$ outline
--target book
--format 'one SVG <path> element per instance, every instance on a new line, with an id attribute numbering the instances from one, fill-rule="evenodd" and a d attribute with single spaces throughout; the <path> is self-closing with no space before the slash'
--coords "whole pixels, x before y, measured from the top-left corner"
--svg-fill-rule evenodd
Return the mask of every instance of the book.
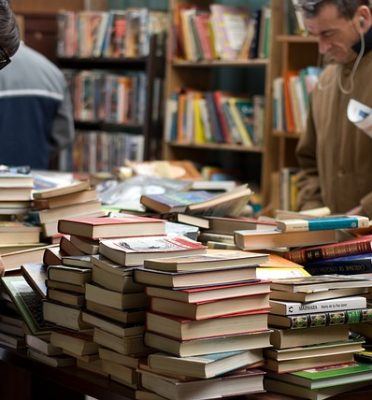
<path id="1" fill-rule="evenodd" d="M 62 264 L 62 257 L 63 253 L 60 250 L 58 245 L 53 246 L 55 247 L 47 247 L 44 252 L 44 254 L 42 260 L 43 264 L 47 266 L 52 265 L 58 265 Z"/>
<path id="2" fill-rule="evenodd" d="M 365 236 L 359 237 L 331 244 L 319 246 L 319 245 L 301 249 L 293 249 L 283 255 L 292 261 L 302 264 L 317 260 L 357 254 L 372 252 L 372 235 L 367 235 Z"/>
<path id="3" fill-rule="evenodd" d="M 31 348 L 30 347 L 27 351 L 28 358 L 29 357 L 49 366 L 57 368 L 60 367 L 68 367 L 72 366 L 76 364 L 76 359 L 73 357 L 66 355 L 62 355 L 54 356 L 46 355 Z"/>
<path id="4" fill-rule="evenodd" d="M 175 400 L 202 400 L 219 397 L 238 396 L 253 393 L 264 392 L 263 381 L 264 372 L 256 369 L 249 369 L 229 374 L 222 377 L 207 379 L 183 381 L 179 379 L 153 373 L 140 369 L 141 381 L 143 387 L 168 399 Z"/>
<path id="5" fill-rule="evenodd" d="M 347 275 L 351 275 L 363 273 L 372 273 L 372 253 L 361 253 L 363 254 L 358 254 L 340 257 L 331 258 L 327 259 L 314 261 L 309 263 L 306 263 L 305 267 L 308 272 L 312 275 L 336 274 Z"/>
<path id="6" fill-rule="evenodd" d="M 276 300 L 282 300 L 302 302 L 307 302 L 326 299 L 335 298 L 345 297 L 359 295 L 366 295 L 368 292 L 368 288 L 357 288 L 350 288 L 332 289 L 320 291 L 308 292 L 297 292 L 293 293 L 288 291 L 272 290 L 270 293 L 270 298 Z"/>
<path id="7" fill-rule="evenodd" d="M 172 272 L 161 271 L 157 270 L 143 269 L 138 268 L 134 272 L 134 278 L 137 283 L 141 283 L 145 285 L 175 288 L 204 287 L 210 285 L 216 285 L 236 283 L 256 279 L 256 268 L 252 266 L 242 267 L 215 270 Z"/>
<path id="8" fill-rule="evenodd" d="M 356 390 L 368 385 L 368 383 L 353 383 L 330 387 L 317 389 L 310 389 L 294 384 L 287 382 L 281 381 L 276 378 L 279 376 L 284 376 L 288 374 L 277 374 L 275 379 L 265 377 L 265 387 L 268 391 L 273 392 L 304 398 L 312 400 L 321 400 L 338 395 L 345 395 L 345 393 L 351 391 Z M 320 370 L 328 367 L 326 366 L 322 366 L 324 367 L 319 367 Z M 355 396 L 355 394 L 350 393 L 351 396 Z"/>
<path id="9" fill-rule="evenodd" d="M 204 254 L 189 256 L 172 257 L 152 260 L 148 259 L 144 261 L 144 268 L 147 268 L 156 270 L 176 272 L 179 271 L 193 271 L 214 270 L 220 268 L 225 269 L 259 264 L 266 261 L 268 258 L 268 254 L 237 251 L 231 251 L 227 250 L 221 251 L 208 249 L 206 253 Z"/>
<path id="10" fill-rule="evenodd" d="M 96 190 L 86 190 L 78 192 L 48 198 L 40 199 L 33 199 L 32 206 L 34 210 L 53 209 L 70 205 L 74 205 L 93 201 L 97 199 L 97 195 Z"/>
<path id="11" fill-rule="evenodd" d="M 81 316 L 82 312 L 80 308 L 76 308 L 59 303 L 56 303 L 48 300 L 43 302 L 42 307 L 43 312 L 43 316 L 46 321 L 53 323 L 61 327 L 77 331 L 90 328 L 90 326 L 82 321 Z"/>
<path id="12" fill-rule="evenodd" d="M 336 311 L 310 313 L 303 315 L 289 315 L 285 316 L 281 315 L 269 314 L 268 319 L 270 325 L 290 329 L 297 329 L 310 327 L 327 326 L 350 324 L 355 324 L 365 322 L 372 322 L 371 310 L 367 308 L 361 308 L 359 309 Z"/>
<path id="13" fill-rule="evenodd" d="M 295 371 L 311 368 L 322 367 L 326 367 L 332 365 L 344 363 L 348 363 L 353 361 L 353 353 L 342 353 L 340 354 L 329 355 L 327 354 L 323 355 L 319 355 L 315 357 L 282 361 L 272 360 L 274 359 L 266 359 L 265 368 L 269 370 L 274 371 L 280 374 Z"/>
<path id="14" fill-rule="evenodd" d="M 143 334 L 131 336 L 119 337 L 103 330 L 98 328 L 94 328 L 94 333 L 93 338 L 94 342 L 101 346 L 115 351 L 121 354 L 128 355 L 140 355 L 147 354 L 149 350 L 143 343 Z"/>
<path id="15" fill-rule="evenodd" d="M 241 231 L 235 231 L 234 238 L 236 245 L 243 250 L 248 250 L 269 249 L 283 247 L 291 247 L 306 246 L 337 242 L 337 230 L 294 232 L 267 231 L 245 230 Z M 301 264 L 301 262 L 291 259 L 293 261 Z"/>
<path id="16" fill-rule="evenodd" d="M 265 330 L 261 331 L 256 331 L 248 333 L 220 336 L 215 336 L 197 339 L 185 340 L 172 338 L 148 331 L 145 332 L 144 339 L 145 344 L 151 348 L 156 349 L 160 351 L 165 352 L 181 357 L 193 356 L 209 354 L 220 352 L 263 349 L 261 348 L 270 347 L 270 330 Z"/>
<path id="17" fill-rule="evenodd" d="M 140 358 L 132 356 L 129 355 L 129 356 L 117 353 L 111 350 L 101 347 L 99 347 L 99 355 L 100 359 L 107 361 L 116 362 L 114 363 L 122 365 L 135 369 L 139 368 Z"/>
<path id="18" fill-rule="evenodd" d="M 81 268 L 92 269 L 91 257 L 90 255 L 74 256 L 69 256 L 63 255 L 61 258 L 61 263 L 65 266 L 77 267 Z"/>
<path id="19" fill-rule="evenodd" d="M 117 382 L 136 389 L 138 386 L 138 375 L 135 369 L 112 362 L 107 360 L 101 361 L 102 363 L 102 368 L 110 377 L 110 379 Z"/>
<path id="20" fill-rule="evenodd" d="M 176 290 L 159 287 L 150 286 L 146 286 L 145 291 L 148 296 L 164 298 L 182 302 L 193 303 L 239 297 L 243 296 L 263 294 L 269 293 L 270 289 L 270 281 L 248 281 L 235 284 L 225 285 L 208 286 L 195 288 L 178 289 Z"/>
<path id="21" fill-rule="evenodd" d="M 364 341 L 350 340 L 344 341 L 320 343 L 304 346 L 299 346 L 281 349 L 273 348 L 264 349 L 264 355 L 268 358 L 279 362 L 319 356 L 330 356 L 338 354 L 355 353 L 363 350 L 362 343 Z"/>
<path id="22" fill-rule="evenodd" d="M 181 317 L 193 320 L 200 320 L 213 318 L 229 314 L 233 314 L 250 311 L 267 310 L 269 307 L 269 294 L 262 294 L 264 295 L 244 296 L 234 298 L 195 303 L 188 303 L 167 299 L 154 297 L 150 298 L 150 311 L 157 313 L 171 315 L 178 317 Z"/>
<path id="23" fill-rule="evenodd" d="M 291 383 L 311 389 L 319 389 L 360 382 L 367 382 L 371 380 L 372 374 L 372 365 L 368 364 L 352 362 L 352 363 L 319 368 L 306 369 L 304 370 L 278 376 L 268 372 L 268 377 L 282 381 Z"/>
<path id="24" fill-rule="evenodd" d="M 206 355 L 202 355 L 195 357 L 177 357 L 162 353 L 156 353 L 148 355 L 148 364 L 150 368 L 156 369 L 160 372 L 176 374 L 205 379 L 209 379 L 240 368 L 263 361 L 262 351 L 260 349 L 256 350 L 241 351 L 217 353 Z"/>
<path id="25" fill-rule="evenodd" d="M 277 225 L 280 230 L 284 232 L 293 232 L 312 231 L 336 229 L 347 229 L 364 228 L 369 226 L 369 218 L 362 216 L 329 216 L 325 217 L 308 219 L 299 219 L 277 220 Z"/>
<path id="26" fill-rule="evenodd" d="M 32 289 L 23 276 L 14 276 L 9 275 L 0 277 L 3 286 L 15 305 L 18 312 L 26 324 L 29 331 L 33 334 L 37 334 L 49 332 L 51 328 L 51 324 L 46 323 L 43 317 L 42 308 L 42 298 Z"/>
<path id="27" fill-rule="evenodd" d="M 348 297 L 332 299 L 321 300 L 307 303 L 295 302 L 282 301 L 276 300 L 270 300 L 271 313 L 275 314 L 284 315 L 295 315 L 302 314 L 323 312 L 337 310 L 339 311 L 350 310 L 361 308 L 366 308 L 367 304 L 366 298 L 361 296 L 354 296 L 352 297 Z"/>
<path id="28" fill-rule="evenodd" d="M 82 294 L 60 290 L 56 289 L 48 288 L 47 294 L 47 298 L 52 301 L 75 307 L 79 307 L 80 308 L 84 306 L 85 302 L 85 296 Z"/>
<path id="29" fill-rule="evenodd" d="M 178 339 L 185 340 L 208 337 L 213 336 L 245 333 L 267 329 L 267 310 L 221 316 L 216 318 L 195 321 L 169 316 L 161 315 L 150 312 L 146 312 L 146 326 L 149 331 Z"/>
<path id="30" fill-rule="evenodd" d="M 38 264 L 25 264 L 21 265 L 21 270 L 22 274 L 28 283 L 42 298 L 46 298 L 47 289 L 45 281 L 47 277 L 46 268 L 47 267 L 40 263 Z"/>
<path id="31" fill-rule="evenodd" d="M 270 318 L 272 316 L 277 317 L 274 315 L 269 313 L 269 325 L 272 330 L 270 338 L 270 343 L 274 348 L 279 349 L 313 345 L 321 343 L 324 343 L 349 340 L 349 327 L 344 325 L 342 326 L 332 326 L 334 325 L 326 326 L 304 327 L 304 329 L 273 329 Z M 280 318 L 284 318 L 286 317 L 278 316 Z"/>
<path id="32" fill-rule="evenodd" d="M 296 293 L 297 292 L 308 292 L 306 293 L 317 291 L 333 289 L 371 287 L 372 285 L 372 280 L 363 275 L 355 275 L 351 276 L 339 275 L 321 275 L 319 276 L 311 276 L 300 278 L 279 279 L 272 282 L 271 287 L 274 290 L 278 290 Z"/>
<path id="33" fill-rule="evenodd" d="M 139 292 L 143 290 L 143 285 L 134 282 L 133 275 L 133 267 L 124 267 L 114 263 L 102 255 L 95 255 L 91 257 L 92 267 L 92 281 L 100 286 L 113 291 L 122 293 L 126 292 L 127 293 Z"/>
<path id="34" fill-rule="evenodd" d="M 125 310 L 121 310 L 111 307 L 97 303 L 88 300 L 86 303 L 86 310 L 90 311 L 98 316 L 104 316 L 104 317 L 117 322 L 127 324 L 131 324 L 140 322 L 142 323 L 145 318 L 145 311 L 141 309 Z"/>
<path id="35" fill-rule="evenodd" d="M 66 185 L 54 187 L 46 189 L 38 190 L 33 192 L 33 199 L 48 199 L 53 197 L 65 195 L 78 192 L 89 189 L 90 185 L 89 181 L 76 181 Z"/>
<path id="36" fill-rule="evenodd" d="M 95 239 L 91 239 L 82 237 L 81 236 L 71 235 L 70 238 L 71 243 L 73 244 L 84 253 L 87 254 L 93 255 L 98 253 L 99 245 L 99 240 Z"/>
<path id="37" fill-rule="evenodd" d="M 42 263 L 44 256 L 44 252 L 49 249 L 55 248 L 59 245 L 49 245 L 45 246 L 39 246 L 27 249 L 4 254 L 0 255 L 2 260 L 4 269 L 7 271 L 15 270 L 19 270 L 23 264 L 30 263 Z"/>
<path id="38" fill-rule="evenodd" d="M 89 324 L 93 326 L 101 329 L 116 336 L 121 337 L 134 336 L 142 334 L 145 330 L 144 325 L 138 324 L 120 324 L 114 321 L 110 321 L 109 319 L 87 312 L 83 312 L 82 316 L 82 320 Z M 143 314 L 143 321 L 144 319 L 144 312 Z"/>
<path id="39" fill-rule="evenodd" d="M 144 292 L 134 293 L 120 293 L 111 291 L 97 286 L 89 283 L 86 283 L 85 297 L 87 301 L 92 301 L 96 303 L 121 310 L 127 309 L 142 308 L 147 305 L 147 300 L 146 296 Z"/>
<path id="40" fill-rule="evenodd" d="M 57 265 L 59 266 L 49 266 L 47 270 L 47 279 L 68 283 L 75 285 L 82 285 L 86 283 L 91 281 L 91 270 L 82 268 Z"/>
<path id="41" fill-rule="evenodd" d="M 202 254 L 206 252 L 206 248 L 199 243 L 185 237 L 168 235 L 161 237 L 152 236 L 137 238 L 124 238 L 112 240 L 103 240 L 100 242 L 99 249 L 100 254 L 121 265 L 129 266 L 142 265 L 145 259 L 160 258 L 185 254 Z"/>
<path id="42" fill-rule="evenodd" d="M 82 251 L 72 243 L 70 239 L 65 236 L 62 236 L 60 240 L 60 251 L 69 256 L 81 256 L 86 254 Z"/>
<path id="43" fill-rule="evenodd" d="M 40 238 L 40 227 L 16 221 L 0 221 L 0 242 L 3 244 L 7 244 L 38 243 Z"/>
<path id="44" fill-rule="evenodd" d="M 141 204 L 150 209 L 160 213 L 166 213 L 185 212 L 188 205 L 196 203 L 200 203 L 204 201 L 208 200 L 216 196 L 215 194 L 202 190 L 204 191 L 171 192 L 168 192 L 160 194 L 154 194 L 142 195 L 140 199 Z"/>
<path id="45" fill-rule="evenodd" d="M 209 222 L 206 218 L 193 215 L 186 214 L 180 213 L 174 212 L 176 213 L 170 213 L 162 214 L 162 217 L 165 218 L 170 221 L 173 221 L 189 225 L 194 226 L 205 229 L 209 229 Z"/>
<path id="46" fill-rule="evenodd" d="M 71 293 L 84 294 L 85 292 L 85 285 L 76 285 L 64 282 L 57 281 L 51 280 L 50 279 L 45 281 L 47 288 L 47 290 L 51 289 L 55 289 L 59 290 L 73 292 Z"/>
<path id="47" fill-rule="evenodd" d="M 206 217 L 209 222 L 209 231 L 215 233 L 226 234 L 230 234 L 232 235 L 235 231 L 240 230 L 271 229 L 272 227 L 276 227 L 276 222 L 272 220 L 259 219 L 243 217 L 228 218 L 226 217 L 218 217 Z"/>
<path id="48" fill-rule="evenodd" d="M 165 225 L 163 220 L 137 216 L 128 216 L 120 218 L 102 217 L 104 218 L 71 218 L 63 219 L 58 222 L 58 231 L 62 233 L 86 237 L 93 239 L 118 237 L 137 236 L 143 236 L 144 232 L 146 232 L 146 236 L 157 235 L 165 235 Z"/>
<path id="49" fill-rule="evenodd" d="M 50 334 L 37 336 L 35 335 L 26 334 L 25 338 L 27 346 L 40 353 L 50 356 L 62 355 L 63 353 L 62 349 L 60 347 L 54 346 L 50 343 Z"/>
<path id="50" fill-rule="evenodd" d="M 80 332 L 73 332 L 65 330 L 53 330 L 50 337 L 50 342 L 55 346 L 62 348 L 63 350 L 78 356 L 94 354 L 98 353 L 98 348 L 97 344 L 93 342 L 92 337 L 92 331 Z"/>
<path id="51" fill-rule="evenodd" d="M 1 171 L 0 174 L 0 188 L 32 188 L 33 186 L 33 177 L 31 174 L 6 171 L 5 172 Z"/>

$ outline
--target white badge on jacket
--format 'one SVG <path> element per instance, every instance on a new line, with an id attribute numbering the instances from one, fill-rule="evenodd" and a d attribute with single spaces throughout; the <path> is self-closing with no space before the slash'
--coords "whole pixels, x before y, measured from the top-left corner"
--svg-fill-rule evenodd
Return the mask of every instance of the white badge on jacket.
<path id="1" fill-rule="evenodd" d="M 364 132 L 372 139 L 372 108 L 369 107 L 359 102 L 354 99 L 351 99 L 348 104 L 347 113 L 348 119 Z"/>

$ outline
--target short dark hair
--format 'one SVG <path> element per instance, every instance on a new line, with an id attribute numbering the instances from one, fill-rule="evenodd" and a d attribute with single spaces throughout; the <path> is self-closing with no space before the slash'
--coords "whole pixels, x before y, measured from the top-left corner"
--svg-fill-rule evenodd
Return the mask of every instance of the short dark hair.
<path id="1" fill-rule="evenodd" d="M 365 5 L 369 7 L 371 6 L 370 0 L 299 0 L 299 4 L 305 16 L 309 18 L 317 16 L 322 8 L 327 5 L 335 5 L 339 13 L 339 15 L 347 19 L 353 18 L 357 10 L 360 6 Z"/>
<path id="2" fill-rule="evenodd" d="M 20 42 L 20 36 L 18 27 L 15 16 L 9 4 L 9 0 L 0 0 L 0 45 L 4 50 L 9 57 L 15 54 L 19 46 Z"/>

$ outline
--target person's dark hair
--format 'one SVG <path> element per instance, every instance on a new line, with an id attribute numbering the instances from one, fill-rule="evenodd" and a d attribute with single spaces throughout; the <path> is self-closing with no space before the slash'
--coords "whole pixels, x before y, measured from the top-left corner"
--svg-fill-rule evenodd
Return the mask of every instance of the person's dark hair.
<path id="1" fill-rule="evenodd" d="M 340 16 L 349 19 L 353 18 L 358 8 L 363 5 L 370 6 L 371 4 L 370 0 L 300 0 L 299 3 L 305 17 L 309 18 L 317 16 L 322 8 L 327 5 L 335 5 L 337 8 Z"/>
<path id="2" fill-rule="evenodd" d="M 20 36 L 18 27 L 15 16 L 13 12 L 10 7 L 8 0 L 0 0 L 0 46 L 6 53 L 10 57 L 15 54 L 19 46 L 20 42 Z"/>

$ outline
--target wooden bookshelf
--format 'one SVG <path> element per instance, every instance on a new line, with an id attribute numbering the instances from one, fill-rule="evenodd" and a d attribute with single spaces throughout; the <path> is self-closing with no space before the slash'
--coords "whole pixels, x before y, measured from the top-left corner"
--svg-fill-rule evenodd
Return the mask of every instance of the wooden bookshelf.
<path id="1" fill-rule="evenodd" d="M 273 88 L 273 82 L 275 78 L 283 76 L 286 71 L 298 71 L 308 66 L 314 66 L 318 65 L 318 39 L 312 36 L 292 35 L 287 34 L 285 23 L 287 17 L 285 9 L 285 0 L 272 0 L 272 14 L 273 44 L 269 62 L 270 68 L 268 80 L 268 86 Z M 298 140 L 301 136 L 301 132 L 286 132 L 273 129 L 273 90 L 270 90 L 268 94 L 269 103 L 271 103 L 270 110 L 266 115 L 267 120 L 266 122 L 268 142 L 268 154 L 271 154 L 269 164 L 266 169 L 267 174 L 266 181 L 271 183 L 273 196 L 269 195 L 273 208 L 280 207 L 278 198 L 276 198 L 275 193 L 280 193 L 280 189 L 272 187 L 275 185 L 280 186 L 278 177 L 282 169 L 288 167 L 295 167 L 298 165 L 295 153 Z"/>
<path id="2" fill-rule="evenodd" d="M 166 73 L 165 100 L 169 99 L 176 90 L 183 89 L 188 89 L 201 92 L 203 97 L 205 92 L 220 91 L 239 96 L 250 96 L 259 95 L 265 98 L 263 107 L 265 115 L 270 105 L 267 101 L 267 94 L 270 89 L 266 85 L 269 69 L 269 57 L 222 59 L 217 58 L 192 61 L 186 59 L 175 50 L 176 42 L 174 25 L 170 28 Z M 213 137 L 205 140 L 205 143 L 194 144 L 195 138 L 190 141 L 194 143 L 181 142 L 173 140 L 168 140 L 167 133 L 164 134 L 164 159 L 169 160 L 189 159 L 201 167 L 205 165 L 218 167 L 223 170 L 238 171 L 239 175 L 235 178 L 244 181 L 252 181 L 259 187 L 264 199 L 269 192 L 266 169 L 266 162 L 269 158 L 267 151 L 267 145 L 266 126 L 260 145 L 253 144 L 249 146 L 236 142 L 233 137 L 232 143 L 217 140 Z M 206 0 L 195 2 L 176 0 L 169 0 L 171 18 L 173 22 L 177 7 L 182 4 L 193 3 L 205 10 L 213 3 L 229 4 L 229 2 L 216 0 Z M 252 1 L 242 1 L 233 3 L 250 8 L 251 16 L 257 8 L 269 5 L 269 1 L 256 2 Z M 228 86 L 229 77 L 238 77 L 231 90 Z M 263 124 L 267 124 L 265 118 Z"/>

